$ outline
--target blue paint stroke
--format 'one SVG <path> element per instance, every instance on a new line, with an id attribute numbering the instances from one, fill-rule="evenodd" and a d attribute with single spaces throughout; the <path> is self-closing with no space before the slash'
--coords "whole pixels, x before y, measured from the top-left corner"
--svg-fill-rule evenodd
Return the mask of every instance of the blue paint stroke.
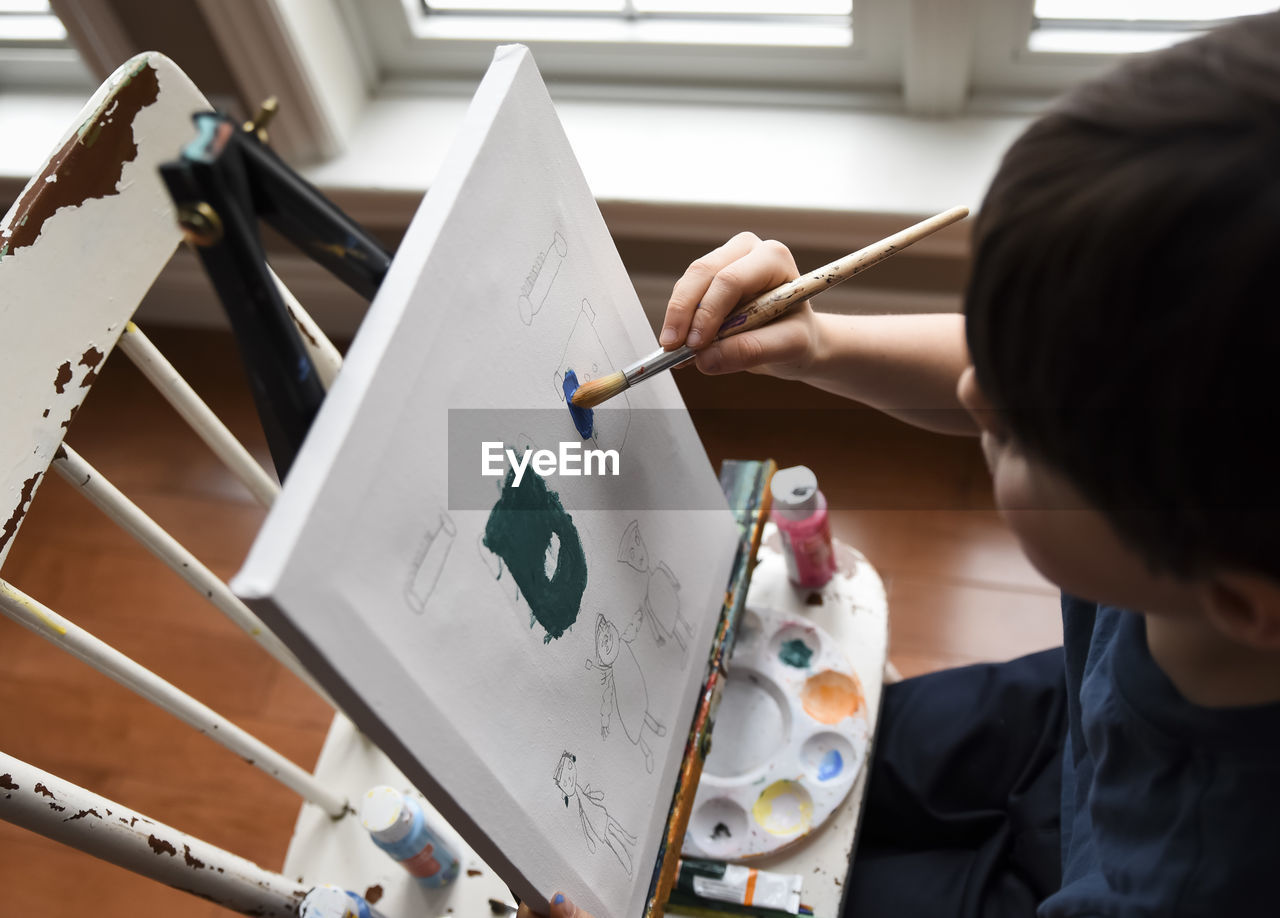
<path id="1" fill-rule="evenodd" d="M 562 385 L 564 395 L 575 426 L 582 439 L 590 439 L 593 434 L 593 409 L 583 408 L 573 405 L 572 398 L 579 385 L 575 370 L 569 369 L 565 373 Z"/>
<path id="2" fill-rule="evenodd" d="M 838 776 L 843 769 L 843 760 L 840 752 L 836 749 L 831 749 L 824 756 L 819 765 L 818 774 L 819 781 L 826 781 Z"/>

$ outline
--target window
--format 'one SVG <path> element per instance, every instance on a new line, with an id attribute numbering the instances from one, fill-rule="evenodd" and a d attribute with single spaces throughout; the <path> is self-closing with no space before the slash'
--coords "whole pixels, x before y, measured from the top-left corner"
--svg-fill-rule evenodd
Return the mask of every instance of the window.
<path id="1" fill-rule="evenodd" d="M 1053 53 L 1124 53 L 1149 51 L 1175 43 L 1237 17 L 1264 12 L 1274 8 L 1276 0 L 1035 0 L 1033 26 L 1028 41 L 1030 52 Z"/>
<path id="2" fill-rule="evenodd" d="M 49 45 L 56 46 L 66 41 L 66 32 L 57 17 L 52 14 L 47 0 L 0 0 L 0 42 L 7 44 Z"/>
<path id="3" fill-rule="evenodd" d="M 973 82 L 975 90 L 991 92 L 1032 92 L 1059 91 L 1104 69 L 1125 54 L 1152 51 L 1175 43 L 1239 17 L 1276 9 L 1276 0 L 978 0 L 980 7 Z"/>
<path id="4" fill-rule="evenodd" d="M 1164 46 L 1229 20 L 1273 7 L 1277 0 L 548 0 L 339 0 L 375 69 L 394 82 L 454 79 L 472 83 L 482 73 L 496 44 L 513 40 L 528 43 L 557 95 L 630 86 L 650 96 L 710 88 L 759 94 L 774 90 L 821 90 L 847 101 L 928 114 L 951 114 L 970 108 L 1005 110 L 1026 108 L 1012 97 L 1044 98 L 1104 69 L 1120 55 Z"/>
<path id="5" fill-rule="evenodd" d="M 93 82 L 69 41 L 63 24 L 52 11 L 47 0 L 0 0 L 0 89 L 89 87 Z"/>
<path id="6" fill-rule="evenodd" d="M 901 17 L 895 0 L 562 0 L 343 0 L 346 16 L 363 30 L 372 57 L 391 79 L 455 78 L 473 81 L 484 70 L 497 43 L 519 41 L 530 45 L 545 77 L 563 92 L 643 82 L 649 89 L 682 87 L 827 88 L 892 88 L 900 77 L 895 66 L 901 40 L 880 40 Z"/>
<path id="7" fill-rule="evenodd" d="M 486 37 L 498 33 L 538 40 L 612 41 L 687 44 L 738 44 L 848 47 L 851 43 L 852 0 L 795 0 L 789 3 L 770 0 L 564 0 L 554 3 L 514 0 L 423 0 L 420 27 L 425 34 L 446 37 Z"/>

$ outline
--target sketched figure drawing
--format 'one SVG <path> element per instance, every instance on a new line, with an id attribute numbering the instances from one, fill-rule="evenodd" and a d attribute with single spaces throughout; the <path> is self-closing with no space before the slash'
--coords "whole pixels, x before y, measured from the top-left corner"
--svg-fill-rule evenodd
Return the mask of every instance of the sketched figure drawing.
<path id="1" fill-rule="evenodd" d="M 630 742 L 639 746 L 643 754 L 646 771 L 652 773 L 654 766 L 653 753 L 644 736 L 646 728 L 658 738 L 666 734 L 666 728 L 649 712 L 649 698 L 646 681 L 631 646 L 640 629 L 641 611 L 637 612 L 623 633 L 601 613 L 596 618 L 596 660 L 586 659 L 586 668 L 599 670 L 604 688 L 601 709 L 601 736 L 608 737 L 610 730 L 610 723 L 614 714 Z"/>
<path id="2" fill-rule="evenodd" d="M 589 851 L 595 854 L 597 842 L 604 842 L 613 852 L 629 877 L 633 873 L 631 853 L 628 849 L 636 844 L 636 837 L 625 830 L 608 812 L 604 804 L 604 791 L 578 784 L 576 772 L 576 756 L 566 751 L 561 756 L 554 773 L 554 780 L 562 795 L 566 808 L 570 807 L 570 800 L 576 800 L 580 823 Z"/>
<path id="3" fill-rule="evenodd" d="M 651 567 L 647 549 L 640 532 L 638 521 L 632 519 L 623 534 L 619 546 L 617 560 L 646 575 L 645 592 L 639 609 L 648 622 L 658 645 L 664 644 L 667 637 L 673 638 L 684 654 L 687 650 L 687 644 L 693 633 L 691 624 L 681 615 L 679 592 L 680 583 L 664 561 Z"/>
<path id="4" fill-rule="evenodd" d="M 457 533 L 457 528 L 451 516 L 445 511 L 440 511 L 436 525 L 426 535 L 417 553 L 405 590 L 405 597 L 411 609 L 420 614 L 425 611 L 440 577 Z"/>
<path id="5" fill-rule="evenodd" d="M 551 383 L 559 399 L 565 401 L 564 378 L 571 369 L 574 373 L 580 386 L 614 372 L 616 367 L 604 346 L 595 327 L 596 311 L 589 301 L 584 298 Z M 621 449 L 625 443 L 631 421 L 631 403 L 625 390 L 608 402 L 608 406 L 595 409 L 594 428 L 591 438 L 599 447 Z"/>
<path id="6" fill-rule="evenodd" d="M 534 317 L 543 307 L 555 279 L 558 274 L 568 250 L 567 241 L 559 232 L 555 232 L 550 246 L 544 251 L 538 254 L 524 282 L 517 302 L 520 318 L 525 325 L 531 325 Z"/>

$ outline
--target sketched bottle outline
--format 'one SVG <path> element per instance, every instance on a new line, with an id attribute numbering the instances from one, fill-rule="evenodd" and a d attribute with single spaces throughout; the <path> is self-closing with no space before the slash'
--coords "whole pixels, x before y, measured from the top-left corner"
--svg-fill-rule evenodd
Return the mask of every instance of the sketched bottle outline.
<path id="1" fill-rule="evenodd" d="M 561 268 L 568 249 L 566 238 L 557 230 L 549 247 L 538 255 L 526 278 L 517 301 L 518 312 L 523 323 L 527 326 L 532 324 L 534 316 L 542 309 L 553 283 Z"/>
<path id="2" fill-rule="evenodd" d="M 413 567 L 405 588 L 405 599 L 412 610 L 420 614 L 425 611 L 438 582 L 457 533 L 456 525 L 447 511 L 440 511 L 436 527 L 427 533 L 415 559 Z"/>
<path id="3" fill-rule="evenodd" d="M 561 402 L 565 401 L 563 381 L 567 371 L 574 370 L 580 385 L 615 372 L 615 366 L 595 326 L 597 313 L 591 302 L 584 297 L 553 377 L 553 388 Z M 631 402 L 625 390 L 610 402 L 609 408 L 595 413 L 595 427 L 592 438 L 598 446 L 622 449 L 626 441 L 631 419 Z"/>

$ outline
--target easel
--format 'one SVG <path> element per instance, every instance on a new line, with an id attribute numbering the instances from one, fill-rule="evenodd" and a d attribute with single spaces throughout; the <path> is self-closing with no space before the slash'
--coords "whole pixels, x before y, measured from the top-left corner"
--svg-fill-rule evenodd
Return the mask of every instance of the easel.
<path id="1" fill-rule="evenodd" d="M 381 244 L 284 163 L 266 144 L 266 127 L 275 110 L 275 100 L 266 101 L 254 119 L 239 128 L 226 115 L 203 111 L 192 116 L 198 134 L 183 150 L 180 159 L 162 165 L 160 171 L 174 201 L 185 238 L 199 255 L 233 328 L 278 474 L 284 478 L 324 397 L 324 385 L 268 266 L 256 221 L 263 220 L 354 291 L 369 300 L 375 294 L 392 260 Z"/>
<path id="2" fill-rule="evenodd" d="M 161 166 L 161 174 L 175 202 L 186 240 L 196 249 L 231 322 L 278 474 L 285 477 L 324 398 L 325 385 L 269 268 L 255 221 L 261 218 L 363 297 L 373 298 L 390 264 L 390 256 L 374 239 L 265 147 L 266 125 L 274 109 L 270 101 L 241 129 L 226 116 L 207 112 L 194 115 L 197 137 L 184 148 L 180 159 Z M 653 871 L 645 914 L 649 918 L 661 916 L 677 874 L 680 846 L 686 830 L 732 648 L 768 510 L 768 481 L 776 467 L 772 461 L 725 462 L 719 480 L 738 521 L 738 545 L 713 648 L 668 815 L 667 831 Z"/>

